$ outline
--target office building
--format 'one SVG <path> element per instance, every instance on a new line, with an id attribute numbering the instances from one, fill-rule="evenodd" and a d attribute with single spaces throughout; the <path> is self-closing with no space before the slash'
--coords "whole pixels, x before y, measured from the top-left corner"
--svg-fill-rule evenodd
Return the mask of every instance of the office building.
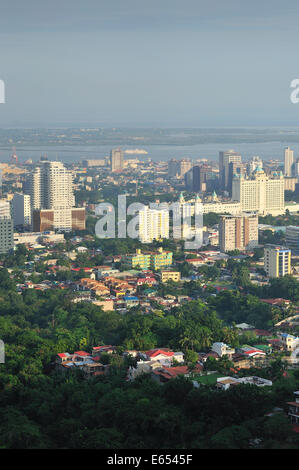
<path id="1" fill-rule="evenodd" d="M 193 162 L 189 159 L 183 159 L 179 161 L 179 170 L 178 174 L 180 178 L 184 176 L 192 167 L 193 166 Z"/>
<path id="2" fill-rule="evenodd" d="M 271 245 L 266 245 L 264 251 L 264 268 L 267 274 L 270 278 L 274 278 L 281 277 L 287 275 L 291 273 L 291 250 L 287 248 L 281 246 Z"/>
<path id="3" fill-rule="evenodd" d="M 242 215 L 237 217 L 231 216 L 221 216 L 219 224 L 219 239 L 220 251 L 224 252 L 231 251 L 236 249 L 240 250 L 245 249 L 252 249 L 258 245 L 258 216 L 254 215 Z"/>
<path id="4" fill-rule="evenodd" d="M 246 177 L 237 174 L 233 176 L 232 189 L 232 198 L 233 200 L 241 203 L 241 208 L 243 212 L 255 212 L 262 215 L 272 214 L 273 215 L 278 215 L 285 212 L 284 201 L 284 179 L 282 173 L 276 173 L 271 177 L 267 176 L 262 168 L 257 168 L 251 177 Z"/>
<path id="5" fill-rule="evenodd" d="M 241 155 L 233 150 L 228 150 L 230 151 L 223 151 L 219 152 L 219 177 L 220 189 L 226 191 L 230 190 L 229 189 L 229 164 L 232 163 L 242 163 L 242 159 Z"/>
<path id="6" fill-rule="evenodd" d="M 177 159 L 170 159 L 168 163 L 168 177 L 171 178 L 176 177 L 178 178 L 182 178 L 186 173 L 192 169 L 193 164 L 191 160 L 189 159 L 175 160 Z"/>
<path id="7" fill-rule="evenodd" d="M 294 153 L 288 146 L 284 151 L 284 175 L 288 177 L 291 177 L 293 174 L 294 154 Z"/>
<path id="8" fill-rule="evenodd" d="M 120 171 L 123 169 L 124 165 L 123 151 L 122 150 L 118 148 L 119 149 L 113 149 L 111 150 L 110 159 L 110 168 L 112 172 L 116 171 Z"/>
<path id="9" fill-rule="evenodd" d="M 159 209 L 150 209 L 147 205 L 143 210 L 139 211 L 139 238 L 142 243 L 146 243 L 165 238 L 168 239 L 169 237 L 169 211 L 166 209 L 157 210 Z"/>
<path id="10" fill-rule="evenodd" d="M 14 226 L 25 227 L 30 227 L 31 223 L 31 209 L 30 196 L 25 194 L 15 193 L 12 202 L 14 225 Z"/>
<path id="11" fill-rule="evenodd" d="M 199 166 L 197 165 L 193 167 L 192 182 L 192 191 L 197 192 L 205 192 L 207 189 L 207 174 L 209 173 L 210 169 L 207 165 L 203 165 Z"/>

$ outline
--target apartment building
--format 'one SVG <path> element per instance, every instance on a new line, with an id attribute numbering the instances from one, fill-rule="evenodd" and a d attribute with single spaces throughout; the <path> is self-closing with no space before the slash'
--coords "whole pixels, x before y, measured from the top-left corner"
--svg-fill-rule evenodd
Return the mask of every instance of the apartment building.
<path id="1" fill-rule="evenodd" d="M 165 239 L 169 239 L 169 211 L 166 209 L 150 209 L 147 205 L 144 209 L 139 211 L 138 219 L 139 221 L 139 238 L 142 243 L 148 243 L 154 240 Z"/>
<path id="2" fill-rule="evenodd" d="M 225 252 L 237 249 L 252 249 L 258 245 L 258 216 L 254 215 L 243 215 L 241 216 L 221 216 L 219 224 L 219 239 L 220 251 Z"/>

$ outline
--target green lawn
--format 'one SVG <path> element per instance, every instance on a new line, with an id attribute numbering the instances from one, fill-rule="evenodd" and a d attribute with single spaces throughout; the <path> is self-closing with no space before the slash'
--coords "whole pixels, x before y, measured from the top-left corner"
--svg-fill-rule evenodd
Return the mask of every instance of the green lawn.
<path id="1" fill-rule="evenodd" d="M 198 375 L 194 377 L 194 381 L 195 379 L 199 384 L 206 385 L 215 385 L 217 381 L 217 378 L 222 377 L 226 374 L 215 373 L 213 374 L 212 374 L 204 376 L 200 376 Z"/>

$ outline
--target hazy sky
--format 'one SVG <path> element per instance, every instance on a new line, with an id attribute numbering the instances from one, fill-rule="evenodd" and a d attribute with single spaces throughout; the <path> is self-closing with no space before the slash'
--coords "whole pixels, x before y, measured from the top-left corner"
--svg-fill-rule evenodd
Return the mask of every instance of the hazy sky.
<path id="1" fill-rule="evenodd" d="M 0 126 L 17 126 L 145 126 L 297 126 L 299 122 L 299 104 L 295 105 L 290 102 L 290 82 L 299 76 L 298 43 L 299 1 L 253 0 L 247 2 L 238 0 L 38 0 L 0 0 L 0 77 L 6 83 L 6 104 L 0 104 Z"/>

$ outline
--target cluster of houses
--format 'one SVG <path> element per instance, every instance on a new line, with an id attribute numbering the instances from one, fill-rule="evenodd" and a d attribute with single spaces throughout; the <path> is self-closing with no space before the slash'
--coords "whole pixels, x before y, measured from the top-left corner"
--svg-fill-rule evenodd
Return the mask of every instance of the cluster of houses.
<path id="1" fill-rule="evenodd" d="M 255 346 L 245 345 L 235 349 L 222 342 L 214 342 L 209 352 L 205 353 L 198 353 L 198 360 L 195 366 L 190 370 L 189 366 L 184 362 L 184 354 L 180 351 L 173 351 L 167 348 L 157 348 L 146 351 L 128 350 L 123 353 L 123 357 L 129 356 L 135 359 L 133 366 L 128 366 L 127 377 L 127 381 L 133 381 L 139 376 L 143 374 L 150 374 L 152 378 L 160 383 L 164 383 L 180 375 L 187 377 L 194 374 L 200 375 L 205 374 L 205 363 L 209 358 L 213 358 L 217 361 L 224 357 L 229 359 L 234 364 L 231 369 L 232 375 L 236 374 L 241 369 L 247 369 L 253 367 L 262 367 L 271 356 L 272 346 L 269 339 L 269 344 L 267 341 Z M 59 369 L 64 370 L 79 369 L 83 371 L 87 378 L 93 376 L 109 374 L 109 365 L 102 364 L 101 359 L 101 353 L 107 353 L 112 354 L 117 352 L 117 347 L 110 345 L 93 347 L 91 353 L 83 351 L 77 351 L 72 354 L 66 352 L 58 354 L 56 360 L 56 364 Z M 243 379 L 237 379 L 233 377 L 224 377 L 217 381 L 218 386 L 227 389 L 229 386 L 241 383 L 252 383 L 259 386 L 271 385 L 270 381 L 265 381 L 256 377 Z M 277 338 L 286 351 L 289 343 L 285 341 L 285 335 L 283 334 Z"/>

